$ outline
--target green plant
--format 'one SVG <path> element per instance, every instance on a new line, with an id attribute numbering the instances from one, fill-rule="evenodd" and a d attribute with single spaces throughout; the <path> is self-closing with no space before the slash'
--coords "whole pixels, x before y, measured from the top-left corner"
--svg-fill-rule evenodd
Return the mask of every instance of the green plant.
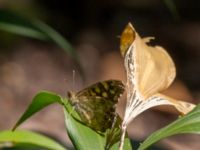
<path id="1" fill-rule="evenodd" d="M 45 23 L 37 19 L 32 19 L 32 20 L 25 18 L 24 18 L 9 11 L 1 10 L 0 11 L 0 30 L 1 30 L 15 34 L 22 36 L 23 36 L 36 39 L 38 40 L 52 42 L 54 43 L 63 50 L 71 57 L 72 57 L 75 62 L 76 62 L 81 75 L 84 80 L 84 73 L 82 69 L 82 67 L 79 61 L 79 57 L 78 55 L 71 44 L 59 33 L 56 31 L 51 27 Z"/>
<path id="2" fill-rule="evenodd" d="M 116 122 L 111 128 L 109 125 L 105 132 L 100 132 L 90 128 L 80 115 L 80 112 L 74 110 L 73 101 L 70 99 L 48 91 L 39 92 L 33 99 L 30 105 L 17 122 L 12 131 L 0 131 L 0 147 L 10 146 L 23 147 L 29 148 L 35 146 L 42 148 L 60 150 L 67 149 L 65 147 L 54 140 L 42 135 L 28 131 L 16 130 L 15 129 L 36 113 L 40 111 L 44 108 L 52 104 L 56 104 L 60 105 L 65 116 L 65 121 L 67 129 L 67 132 L 76 150 L 91 150 L 95 149 L 100 150 L 109 149 L 113 150 L 118 149 L 119 143 L 121 149 L 129 150 L 132 149 L 129 139 L 125 136 L 126 128 L 130 121 L 134 119 L 138 115 L 145 110 L 154 106 L 165 104 L 175 106 L 178 110 L 186 115 L 167 126 L 155 132 L 146 139 L 138 148 L 140 150 L 146 149 L 158 141 L 169 136 L 185 133 L 193 133 L 200 134 L 200 105 L 195 106 L 195 105 L 173 99 L 159 93 L 162 90 L 168 87 L 172 82 L 175 75 L 173 68 L 173 62 L 170 57 L 159 47 L 155 48 L 165 56 L 167 61 L 161 62 L 157 61 L 162 58 L 156 58 L 152 55 L 150 63 L 146 65 L 140 64 L 140 61 L 134 61 L 137 60 L 142 59 L 153 54 L 145 55 L 152 49 L 145 45 L 149 38 L 141 39 L 135 31 L 133 27 L 129 24 L 122 35 L 121 42 L 121 53 L 125 60 L 125 66 L 127 70 L 128 84 L 128 95 L 127 99 L 131 102 L 129 104 L 136 102 L 137 105 L 127 105 L 124 119 L 121 126 Z M 47 35 L 51 35 L 52 28 L 48 31 L 49 27 L 42 23 L 38 25 L 44 30 L 28 28 L 31 37 L 37 37 L 40 39 L 45 39 Z M 153 88 L 149 88 L 149 85 L 155 84 L 152 76 L 147 70 L 158 72 L 157 73 L 156 80 L 164 81 L 170 75 L 173 77 L 165 82 L 158 82 Z M 136 54 L 132 56 L 132 52 L 135 47 L 139 48 L 145 52 L 138 56 Z M 136 72 L 141 74 L 136 76 L 136 82 L 132 82 L 135 78 L 136 73 L 132 73 L 139 68 L 133 68 L 136 65 L 143 68 Z M 62 38 L 55 36 L 55 41 L 62 44 Z M 137 96 L 129 97 L 130 95 L 134 94 L 135 91 Z M 140 80 L 142 80 L 143 87 L 141 88 Z M 171 70 L 171 72 L 165 70 L 166 68 Z M 135 88 L 132 84 L 136 84 L 136 90 Z M 169 63 L 172 68 L 168 68 Z M 121 131 L 122 133 L 121 141 L 120 139 Z M 60 45 L 65 48 L 66 45 Z M 144 78 L 138 78 L 139 75 Z M 0 26 L 6 25 L 1 23 Z M 155 68 L 158 64 L 159 68 Z M 153 62 L 154 65 L 149 65 Z M 113 108 L 112 106 L 107 109 Z M 15 30 L 17 33 L 19 30 Z M 151 84 L 148 82 L 154 82 Z M 110 103 L 113 105 L 116 103 Z M 104 126 L 101 123 L 100 126 Z M 107 148 L 106 145 L 110 145 Z M 27 34 L 25 33 L 20 33 L 21 34 Z M 96 92 L 98 93 L 98 88 Z"/>
<path id="3" fill-rule="evenodd" d="M 84 149 L 90 150 L 94 149 L 103 150 L 105 143 L 105 138 L 93 130 L 86 126 L 81 123 L 72 117 L 72 114 L 77 117 L 78 115 L 73 110 L 72 106 L 64 99 L 60 96 L 54 93 L 45 91 L 39 93 L 34 97 L 32 102 L 24 114 L 18 122 L 16 127 L 22 123 L 27 119 L 37 112 L 48 106 L 52 104 L 58 104 L 62 106 L 65 116 L 65 120 L 67 127 L 67 131 L 76 149 L 81 150 L 86 150 Z M 176 121 L 165 127 L 155 132 L 151 135 L 139 146 L 139 150 L 143 150 L 148 148 L 148 147 L 162 139 L 173 135 L 185 133 L 191 133 L 200 134 L 200 104 L 195 109 L 188 114 L 180 118 Z M 60 150 L 67 149 L 61 145 L 49 138 L 33 132 L 20 130 L 13 131 L 0 131 L 0 142 L 2 147 L 4 143 L 9 143 L 13 144 L 9 146 L 25 146 L 30 145 L 29 146 L 33 145 L 43 147 L 43 148 Z M 126 138 L 124 149 L 127 150 L 132 149 L 128 138 Z M 118 149 L 118 142 L 111 149 Z"/>
<path id="4" fill-rule="evenodd" d="M 96 132 L 79 121 L 76 119 L 80 119 L 79 118 L 78 114 L 74 111 L 72 107 L 66 98 L 62 98 L 62 97 L 54 93 L 48 92 L 40 92 L 34 97 L 32 102 L 27 109 L 20 119 L 18 121 L 14 127 L 13 130 L 15 129 L 26 120 L 39 111 L 48 106 L 52 104 L 58 104 L 62 106 L 63 107 L 63 111 L 65 115 L 65 120 L 68 134 L 73 143 L 75 148 L 78 149 L 83 149 L 88 150 L 98 148 L 103 150 L 105 145 L 106 140 L 105 136 L 100 134 Z M 32 144 L 36 145 L 50 149 L 54 149 L 53 147 L 57 147 L 56 149 L 58 150 L 62 150 L 63 146 L 60 145 L 56 142 L 46 138 L 45 136 L 45 140 L 43 140 L 41 136 L 35 133 L 34 132 L 35 137 L 30 133 L 26 131 L 15 131 L 13 132 L 9 131 L 5 131 L 0 134 L 0 141 L 3 142 L 10 142 L 14 144 L 20 144 L 24 143 L 28 144 Z M 128 139 L 127 139 L 125 144 L 127 149 L 131 149 L 130 143 Z M 112 147 L 113 150 L 118 148 L 116 144 Z M 31 139 L 30 139 L 26 137 L 31 137 Z"/>

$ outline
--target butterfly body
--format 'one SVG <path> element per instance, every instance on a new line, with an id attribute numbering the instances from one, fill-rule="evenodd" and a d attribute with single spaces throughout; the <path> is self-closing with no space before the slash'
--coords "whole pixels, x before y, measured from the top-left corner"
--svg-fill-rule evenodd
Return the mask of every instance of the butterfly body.
<path id="1" fill-rule="evenodd" d="M 76 93 L 69 92 L 69 101 L 79 115 L 81 119 L 82 122 L 96 131 L 105 132 L 106 130 L 107 129 L 112 127 L 112 124 L 115 117 L 116 116 L 115 111 L 116 103 L 117 103 L 120 96 L 124 91 L 124 86 L 121 81 L 115 80 L 106 80 L 108 81 L 99 82 L 90 86 L 87 88 L 82 90 L 75 94 Z"/>

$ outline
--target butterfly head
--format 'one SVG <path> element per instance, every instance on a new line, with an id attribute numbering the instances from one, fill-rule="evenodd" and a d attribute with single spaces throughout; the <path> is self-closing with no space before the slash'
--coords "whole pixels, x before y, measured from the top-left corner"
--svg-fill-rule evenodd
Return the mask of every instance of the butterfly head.
<path id="1" fill-rule="evenodd" d="M 73 91 L 68 91 L 67 94 L 68 99 L 71 104 L 74 105 L 78 102 L 76 99 L 75 93 L 71 92 Z"/>

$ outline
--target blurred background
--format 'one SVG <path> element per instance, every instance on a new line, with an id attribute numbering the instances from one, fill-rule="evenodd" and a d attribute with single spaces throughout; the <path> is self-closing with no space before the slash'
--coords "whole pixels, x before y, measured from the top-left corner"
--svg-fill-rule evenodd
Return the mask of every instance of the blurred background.
<path id="1" fill-rule="evenodd" d="M 183 100 L 195 103 L 199 103 L 200 97 L 200 7 L 200 1 L 176 0 L 126 0 L 122 1 L 118 0 L 113 1 L 109 0 L 87 0 L 83 1 L 79 0 L 67 1 L 69 0 L 20 0 L 16 1 L 10 0 L 0 0 L 0 130 L 10 129 L 21 115 L 36 93 L 42 90 L 52 91 L 60 94 L 66 96 L 67 91 L 73 90 L 77 91 L 97 81 L 108 79 L 118 79 L 126 81 L 125 72 L 122 59 L 119 52 L 119 37 L 122 31 L 128 22 L 132 23 L 137 31 L 142 37 L 149 36 L 155 36 L 155 41 L 151 43 L 154 45 L 160 45 L 167 49 L 174 60 L 177 68 L 177 77 L 174 83 L 165 93 L 170 96 Z M 21 128 L 30 129 L 44 133 L 56 138 L 70 147 L 72 146 L 65 132 L 64 119 L 61 107 L 57 106 L 50 106 L 27 121 Z M 177 118 L 177 113 L 172 107 L 159 107 L 154 110 L 150 110 L 137 117 L 129 127 L 129 135 L 134 140 L 143 140 L 152 132 L 168 124 Z M 181 135 L 168 138 L 157 144 L 159 148 L 172 150 L 198 150 L 200 146 L 200 137 L 196 135 Z M 121 99 L 118 110 L 122 117 L 125 101 L 125 97 Z M 75 78 L 75 83 L 72 82 L 72 73 L 74 69 L 76 73 Z M 66 40 L 65 42 L 59 34 L 61 34 Z M 78 57 L 74 54 L 74 49 L 76 53 Z"/>

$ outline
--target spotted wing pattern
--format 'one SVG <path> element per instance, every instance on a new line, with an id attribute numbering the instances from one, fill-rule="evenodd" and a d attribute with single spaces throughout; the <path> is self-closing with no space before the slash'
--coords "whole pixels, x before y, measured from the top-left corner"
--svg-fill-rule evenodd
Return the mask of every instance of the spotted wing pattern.
<path id="1" fill-rule="evenodd" d="M 115 117 L 117 115 L 115 114 L 116 104 L 120 96 L 124 91 L 124 86 L 121 81 L 115 80 L 106 80 L 108 81 L 99 82 L 95 84 L 90 86 L 87 88 L 82 90 L 75 95 L 76 102 L 77 102 L 74 106 L 76 111 L 77 111 L 80 116 L 82 121 L 88 126 L 97 131 L 104 132 L 107 130 L 105 129 L 111 128 Z"/>
<path id="2" fill-rule="evenodd" d="M 83 96 L 91 97 L 95 96 L 96 97 L 101 97 L 113 102 L 117 103 L 120 96 L 124 91 L 124 86 L 122 82 L 118 80 L 108 80 L 100 82 L 99 82 L 88 87 L 82 90 L 75 95 L 79 98 Z"/>

